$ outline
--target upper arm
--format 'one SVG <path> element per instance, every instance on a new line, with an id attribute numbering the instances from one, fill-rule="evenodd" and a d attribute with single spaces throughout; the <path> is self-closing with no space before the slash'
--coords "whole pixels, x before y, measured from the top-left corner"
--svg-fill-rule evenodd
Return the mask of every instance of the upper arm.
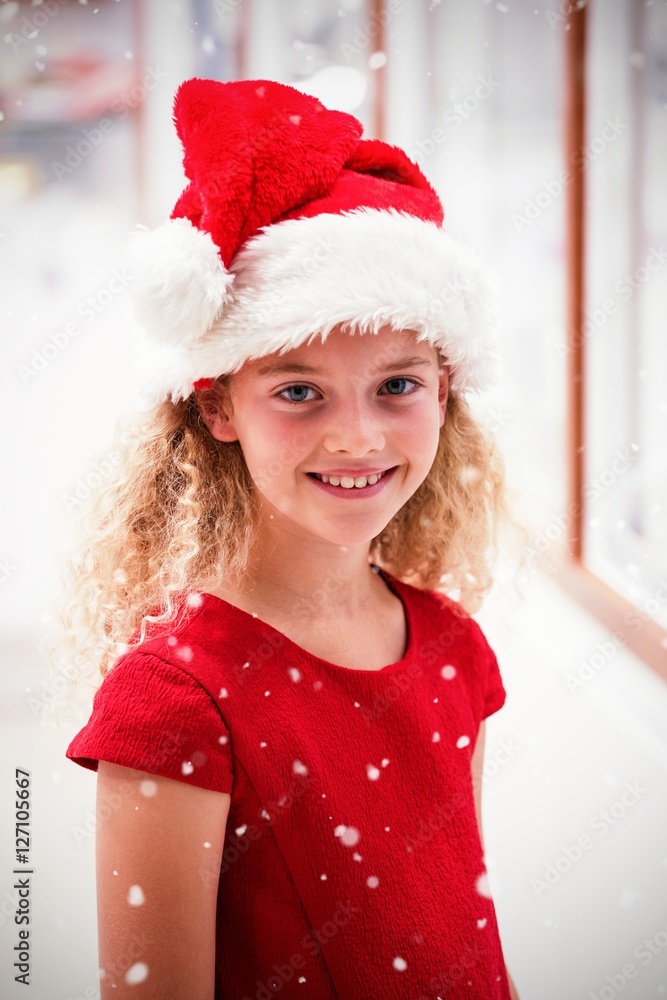
<path id="1" fill-rule="evenodd" d="M 482 828 L 482 810 L 481 803 L 482 781 L 482 772 L 484 760 L 485 732 L 485 720 L 481 721 L 479 728 L 476 743 L 471 762 L 472 781 L 473 785 L 475 804 L 475 809 L 479 831 L 480 839 L 484 852 L 484 846 Z"/>
<path id="2" fill-rule="evenodd" d="M 185 995 L 191 1000 L 212 1000 L 214 993 L 215 942 L 218 882 L 231 796 L 100 760 L 98 765 L 96 847 L 99 956 L 101 998 L 118 1000 L 131 996 L 139 1000 L 178 1000 Z M 132 966 L 139 977 L 145 972 L 144 965 L 148 972 L 140 986 L 126 980 L 126 973 Z"/>

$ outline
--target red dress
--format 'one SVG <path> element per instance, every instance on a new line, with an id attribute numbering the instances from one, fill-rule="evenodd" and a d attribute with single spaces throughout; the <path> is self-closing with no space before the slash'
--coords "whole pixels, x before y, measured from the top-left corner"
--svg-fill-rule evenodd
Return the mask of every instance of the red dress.
<path id="1" fill-rule="evenodd" d="M 278 991 L 283 998 L 357 1000 L 509 1000 L 510 995 L 494 906 L 489 892 L 474 806 L 471 760 L 480 721 L 501 708 L 506 697 L 496 658 L 477 623 L 445 596 L 406 585 L 383 571 L 383 579 L 404 603 L 409 641 L 403 659 L 380 670 L 352 669 L 333 664 L 307 652 L 270 625 L 210 594 L 196 594 L 185 622 L 168 637 L 150 639 L 118 659 L 95 695 L 91 718 L 68 746 L 67 757 L 95 771 L 99 759 L 231 794 L 217 903 L 216 1000 L 270 1000 Z"/>

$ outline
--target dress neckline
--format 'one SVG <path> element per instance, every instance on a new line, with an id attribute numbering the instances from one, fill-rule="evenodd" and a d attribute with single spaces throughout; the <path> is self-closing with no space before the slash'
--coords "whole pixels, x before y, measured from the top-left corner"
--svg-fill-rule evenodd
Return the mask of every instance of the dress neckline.
<path id="1" fill-rule="evenodd" d="M 406 585 L 379 567 L 373 566 L 374 570 L 381 576 L 387 586 L 399 599 L 403 608 L 406 631 L 406 646 L 402 658 L 380 668 L 359 668 L 344 666 L 322 658 L 300 646 L 273 625 L 216 595 L 205 592 L 200 592 L 207 603 L 213 602 L 223 605 L 242 620 L 250 619 L 258 628 L 274 635 L 280 635 L 286 644 L 308 660 L 331 672 L 342 672 L 358 675 L 391 673 L 401 671 L 413 661 L 416 646 L 415 615 L 406 591 Z"/>

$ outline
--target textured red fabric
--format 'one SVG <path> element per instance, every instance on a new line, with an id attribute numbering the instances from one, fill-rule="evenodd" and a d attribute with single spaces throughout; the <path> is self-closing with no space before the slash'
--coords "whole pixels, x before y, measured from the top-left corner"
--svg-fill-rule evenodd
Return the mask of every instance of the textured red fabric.
<path id="1" fill-rule="evenodd" d="M 291 86 L 269 80 L 218 81 L 194 77 L 181 83 L 175 94 L 173 118 L 184 152 L 183 167 L 189 182 L 172 211 L 171 218 L 187 218 L 196 228 L 209 232 L 227 269 L 240 247 L 263 227 L 281 221 L 325 213 L 336 214 L 362 207 L 400 210 L 440 226 L 445 216 L 438 195 L 418 166 L 399 148 L 377 139 L 362 140 L 363 125 L 351 114 L 326 108 L 318 99 Z"/>
<path id="2" fill-rule="evenodd" d="M 96 693 L 91 719 L 68 746 L 67 757 L 93 770 L 101 759 L 231 794 L 217 908 L 216 999 L 294 997 L 303 1000 L 438 1000 L 509 1000 L 510 996 L 493 901 L 485 890 L 485 869 L 474 807 L 470 762 L 481 720 L 502 708 L 506 695 L 496 659 L 478 624 L 444 595 L 416 589 L 382 572 L 385 582 L 402 600 L 409 629 L 405 657 L 381 670 L 358 670 L 335 665 L 308 653 L 272 626 L 207 593 L 173 634 L 154 639 L 120 657 Z"/>

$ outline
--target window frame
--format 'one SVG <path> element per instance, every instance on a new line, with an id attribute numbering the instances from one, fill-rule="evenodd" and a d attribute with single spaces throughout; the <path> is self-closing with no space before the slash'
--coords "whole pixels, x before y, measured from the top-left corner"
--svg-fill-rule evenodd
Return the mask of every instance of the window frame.
<path id="1" fill-rule="evenodd" d="M 586 80 L 587 5 L 570 8 L 565 33 L 565 97 L 564 154 L 566 162 L 581 164 L 572 171 L 573 179 L 566 189 L 566 257 L 567 415 L 566 438 L 567 502 L 569 548 L 554 567 L 554 579 L 582 606 L 613 633 L 619 644 L 627 647 L 667 682 L 667 630 L 590 569 L 584 561 L 585 503 L 584 495 L 586 431 L 585 418 L 586 390 L 586 338 L 583 334 L 586 284 L 585 261 L 586 233 L 586 159 L 573 155 L 585 145 L 587 84 Z"/>

